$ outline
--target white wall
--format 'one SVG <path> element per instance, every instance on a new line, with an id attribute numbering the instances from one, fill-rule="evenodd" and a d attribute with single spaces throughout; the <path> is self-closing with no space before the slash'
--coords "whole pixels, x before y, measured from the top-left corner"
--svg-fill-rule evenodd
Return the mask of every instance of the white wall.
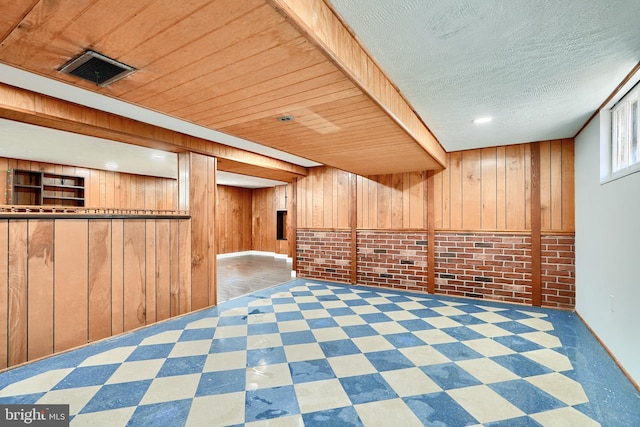
<path id="1" fill-rule="evenodd" d="M 640 383 L 640 172 L 600 185 L 600 117 L 598 116 L 579 134 L 575 141 L 576 229 L 576 310 L 611 351 L 636 382 Z"/>

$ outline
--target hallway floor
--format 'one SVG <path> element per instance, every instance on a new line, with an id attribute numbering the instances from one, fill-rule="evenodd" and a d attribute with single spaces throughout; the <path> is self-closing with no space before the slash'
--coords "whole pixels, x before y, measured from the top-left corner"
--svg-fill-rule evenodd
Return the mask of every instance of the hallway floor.
<path id="1" fill-rule="evenodd" d="M 291 280 L 292 263 L 285 258 L 278 258 L 273 256 L 257 255 L 241 255 L 237 256 L 222 256 L 217 259 L 217 282 L 218 286 L 217 293 L 218 303 L 222 302 Z"/>
<path id="2" fill-rule="evenodd" d="M 418 426 L 424 425 L 445 426 L 640 426 L 640 396 L 575 314 L 569 312 L 298 279 L 220 304 L 216 307 L 174 319 L 0 374 L 0 403 L 70 404 L 71 426 Z"/>

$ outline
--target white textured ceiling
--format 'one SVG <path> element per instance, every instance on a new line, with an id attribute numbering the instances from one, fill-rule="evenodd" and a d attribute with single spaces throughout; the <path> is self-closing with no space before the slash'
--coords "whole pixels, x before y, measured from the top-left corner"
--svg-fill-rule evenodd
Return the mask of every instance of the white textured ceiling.
<path id="1" fill-rule="evenodd" d="M 403 0 L 385 1 L 359 0 L 329 0 L 337 12 L 402 93 L 447 151 L 573 137 L 593 113 L 640 60 L 640 0 Z M 481 126 L 472 124 L 473 119 L 490 115 L 494 121 Z"/>

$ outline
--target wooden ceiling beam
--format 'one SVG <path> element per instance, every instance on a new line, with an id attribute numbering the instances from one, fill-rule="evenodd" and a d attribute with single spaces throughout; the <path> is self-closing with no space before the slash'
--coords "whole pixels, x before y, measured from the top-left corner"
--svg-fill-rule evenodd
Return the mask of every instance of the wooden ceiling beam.
<path id="1" fill-rule="evenodd" d="M 330 7 L 322 0 L 266 0 L 321 51 L 359 88 L 369 97 L 395 122 L 429 155 L 443 168 L 446 163 L 446 152 L 434 136 L 385 74 L 343 24 Z"/>
<path id="2" fill-rule="evenodd" d="M 306 168 L 280 160 L 181 133 L 55 98 L 0 83 L 0 117 L 7 119 L 60 130 L 172 152 L 191 151 L 227 160 L 236 170 L 241 164 L 246 174 L 259 177 L 290 182 L 296 178 L 306 176 Z"/>

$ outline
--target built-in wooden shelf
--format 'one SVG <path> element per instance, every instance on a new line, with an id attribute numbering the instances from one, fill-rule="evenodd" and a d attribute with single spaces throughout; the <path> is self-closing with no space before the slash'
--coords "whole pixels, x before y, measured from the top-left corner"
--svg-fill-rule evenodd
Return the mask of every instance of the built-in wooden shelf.
<path id="1" fill-rule="evenodd" d="M 12 181 L 11 187 L 12 191 L 11 203 L 15 205 L 27 205 L 36 206 L 41 205 L 62 206 L 85 207 L 85 189 L 83 177 L 56 174 L 47 172 L 20 170 L 13 170 L 11 175 Z"/>

